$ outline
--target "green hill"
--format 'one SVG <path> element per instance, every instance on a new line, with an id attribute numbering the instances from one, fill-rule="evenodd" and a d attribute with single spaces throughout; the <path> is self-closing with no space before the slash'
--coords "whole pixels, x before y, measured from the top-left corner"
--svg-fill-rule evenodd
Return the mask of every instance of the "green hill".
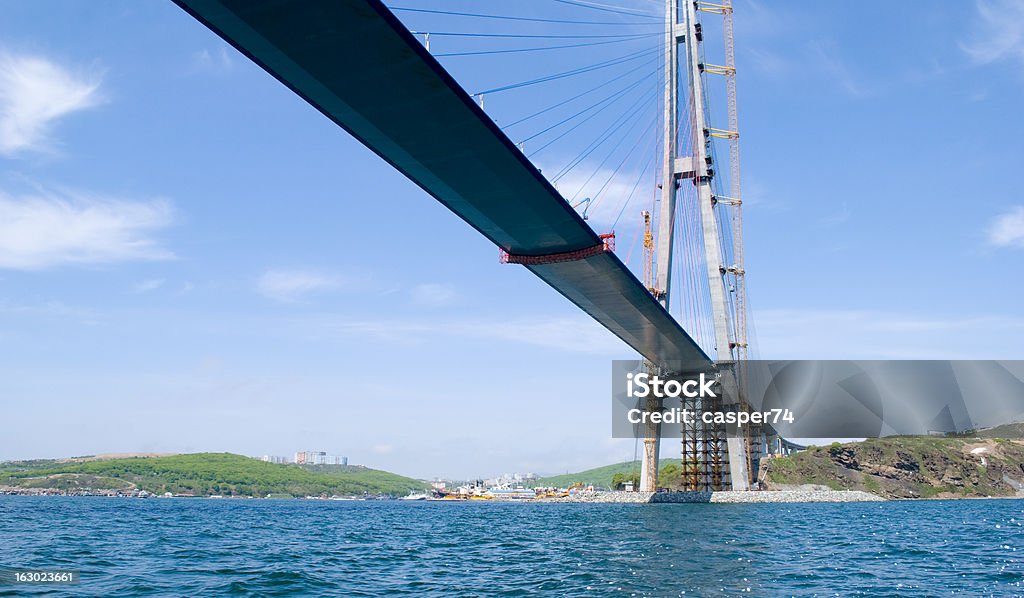
<path id="1" fill-rule="evenodd" d="M 382 494 L 403 495 L 426 488 L 426 483 L 387 472 L 358 466 L 348 466 L 335 471 L 311 471 L 300 466 L 267 463 L 256 459 L 228 453 L 197 453 L 171 456 L 59 461 L 38 460 L 0 464 L 0 486 L 70 490 L 86 488 L 95 489 L 136 489 L 158 494 L 169 492 L 194 494 L 198 496 L 214 495 L 263 497 L 269 494 L 301 496 Z"/>
<path id="2" fill-rule="evenodd" d="M 1024 439 L 1024 423 L 1011 423 L 989 428 L 978 429 L 973 435 L 982 438 Z"/>
<path id="3" fill-rule="evenodd" d="M 564 488 L 581 481 L 585 485 L 593 485 L 597 487 L 611 487 L 613 478 L 617 475 L 628 476 L 632 474 L 640 475 L 640 461 L 629 461 L 586 470 L 575 473 L 570 473 L 540 478 L 533 483 L 534 486 Z M 680 459 L 660 459 L 661 471 L 665 474 L 660 476 L 660 480 L 667 480 L 671 481 L 672 473 L 671 465 L 678 467 L 680 463 Z"/>
<path id="4" fill-rule="evenodd" d="M 863 490 L 889 499 L 908 498 L 957 498 L 1011 496 L 1024 496 L 1024 441 L 992 437 L 996 434 L 1020 436 L 1024 425 L 1015 424 L 956 436 L 890 437 L 812 448 L 784 457 L 762 459 L 759 478 L 766 481 L 769 489 L 784 489 L 807 485 L 825 486 L 838 490 Z M 579 472 L 541 478 L 535 482 L 536 486 L 564 488 L 578 482 L 606 488 L 613 487 L 613 482 L 639 475 L 639 462 L 624 462 Z M 680 485 L 680 460 L 662 458 L 658 486 L 675 489 Z"/>
<path id="5" fill-rule="evenodd" d="M 824 485 L 836 489 L 863 490 L 888 498 L 955 498 L 1017 495 L 1019 490 L 1024 490 L 1024 442 L 1014 440 L 971 437 L 888 437 L 843 444 L 835 443 L 826 447 L 813 447 L 786 457 L 763 460 L 760 476 L 767 481 L 770 488 L 783 488 L 806 484 Z"/>

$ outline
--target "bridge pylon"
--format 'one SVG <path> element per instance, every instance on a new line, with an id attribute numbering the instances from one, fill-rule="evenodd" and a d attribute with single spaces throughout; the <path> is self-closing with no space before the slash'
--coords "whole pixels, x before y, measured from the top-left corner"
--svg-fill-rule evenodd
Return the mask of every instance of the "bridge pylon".
<path id="1" fill-rule="evenodd" d="M 744 365 L 747 355 L 745 297 L 739 181 L 739 165 L 731 0 L 716 4 L 683 0 L 665 0 L 664 95 L 662 175 L 658 227 L 654 295 L 667 311 L 670 305 L 677 192 L 682 184 L 692 184 L 696 191 L 708 280 L 715 347 L 714 356 L 722 385 L 734 389 L 729 395 L 738 405 L 701 405 L 701 409 L 745 409 Z M 752 479 L 752 453 L 757 450 L 752 444 L 749 433 L 698 426 L 684 429 L 682 441 L 684 482 L 689 490 L 719 489 L 727 485 L 735 490 L 750 490 Z M 705 65 L 701 48 L 703 32 L 697 16 L 698 11 L 718 13 L 724 16 L 726 62 L 725 66 Z M 729 129 L 713 128 L 708 120 L 703 77 L 705 73 L 727 77 Z M 712 138 L 727 139 L 730 144 L 730 197 L 719 199 L 714 192 L 714 169 L 711 148 Z M 645 434 L 640 489 L 652 491 L 657 488 L 660 430 L 650 425 Z M 687 107 L 693 142 L 690 155 L 680 155 L 678 113 L 681 83 L 678 74 L 685 73 Z M 732 263 L 728 264 L 720 233 L 725 210 L 719 204 L 731 207 Z"/>
<path id="2" fill-rule="evenodd" d="M 676 205 L 676 191 L 678 187 L 678 178 L 676 173 L 678 128 L 677 123 L 678 89 L 678 26 L 679 0 L 665 0 L 663 139 L 661 194 L 655 261 L 653 294 L 667 311 L 669 307 Z M 639 489 L 643 491 L 654 491 L 657 487 L 660 446 L 660 425 L 652 424 L 647 427 L 644 440 Z"/>

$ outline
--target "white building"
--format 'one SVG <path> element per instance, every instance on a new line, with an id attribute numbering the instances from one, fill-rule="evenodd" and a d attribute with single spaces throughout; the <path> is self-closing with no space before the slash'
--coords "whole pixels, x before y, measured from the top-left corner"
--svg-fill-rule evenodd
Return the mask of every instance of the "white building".
<path id="1" fill-rule="evenodd" d="M 300 451 L 295 453 L 295 464 L 302 464 L 325 465 L 348 465 L 348 457 L 334 455 L 329 455 L 324 451 Z"/>

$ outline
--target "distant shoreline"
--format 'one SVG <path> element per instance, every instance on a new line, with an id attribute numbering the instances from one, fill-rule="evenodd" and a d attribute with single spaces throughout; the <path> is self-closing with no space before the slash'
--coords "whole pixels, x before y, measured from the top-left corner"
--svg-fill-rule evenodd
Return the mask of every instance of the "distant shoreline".
<path id="1" fill-rule="evenodd" d="M 238 496 L 148 496 L 144 497 L 125 495 L 27 492 L 22 489 L 0 487 L 0 497 L 13 496 L 24 498 L 81 498 L 85 499 L 106 498 L 176 500 L 251 501 L 360 502 L 472 504 L 713 504 L 789 504 L 810 503 L 919 502 L 980 500 L 1024 500 L 1024 495 L 1002 496 L 964 496 L 897 498 L 885 498 L 862 491 L 800 490 L 725 491 L 703 493 L 673 492 L 650 493 L 601 491 L 590 493 L 582 493 L 573 497 L 522 499 L 454 500 L 433 499 L 414 501 L 404 501 L 392 496 L 382 497 L 272 497 Z"/>

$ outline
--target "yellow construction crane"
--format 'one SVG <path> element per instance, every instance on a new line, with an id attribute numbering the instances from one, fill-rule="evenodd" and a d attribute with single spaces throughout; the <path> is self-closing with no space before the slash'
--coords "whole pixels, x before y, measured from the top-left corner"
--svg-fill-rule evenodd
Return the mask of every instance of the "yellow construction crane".
<path id="1" fill-rule="evenodd" d="M 656 298 L 660 295 L 654 284 L 654 239 L 651 226 L 651 216 L 649 211 L 645 210 L 642 213 L 644 224 L 643 251 L 643 284 Z"/>

